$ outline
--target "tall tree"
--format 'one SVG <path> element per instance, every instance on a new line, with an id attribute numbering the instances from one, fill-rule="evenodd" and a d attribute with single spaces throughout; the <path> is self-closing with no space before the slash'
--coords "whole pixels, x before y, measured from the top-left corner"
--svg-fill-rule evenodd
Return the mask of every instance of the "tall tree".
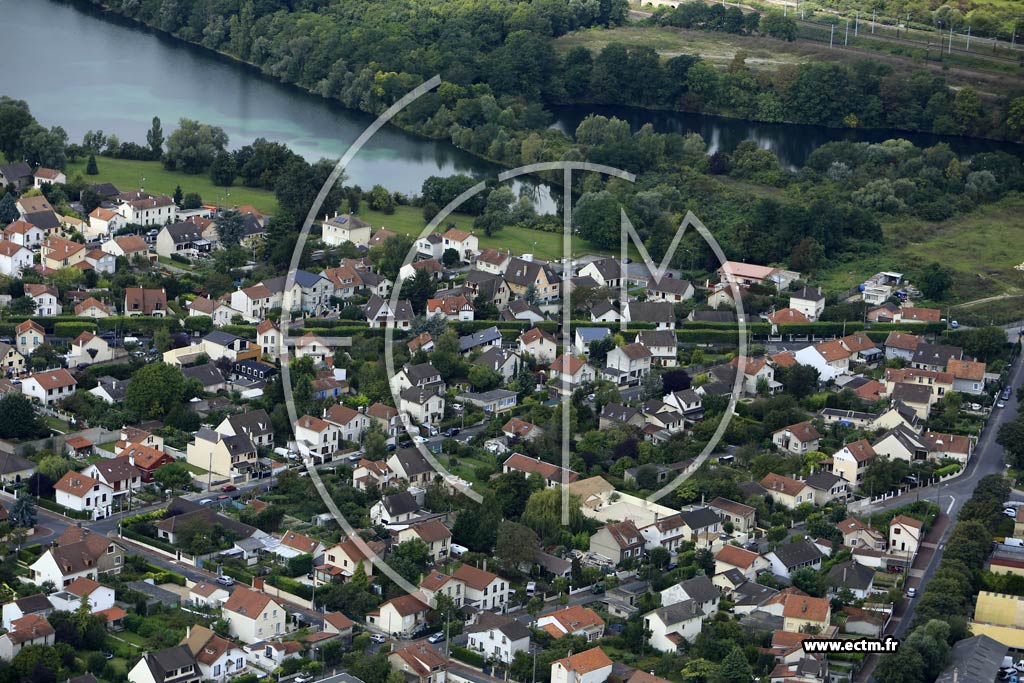
<path id="1" fill-rule="evenodd" d="M 154 115 L 151 126 L 147 133 L 146 139 L 153 159 L 159 160 L 163 153 L 164 135 L 160 118 Z"/>
<path id="2" fill-rule="evenodd" d="M 212 182 L 216 185 L 224 187 L 230 187 L 234 182 L 236 175 L 236 169 L 234 160 L 231 154 L 226 151 L 221 151 L 216 155 L 210 168 L 210 174 Z"/>
<path id="3" fill-rule="evenodd" d="M 219 214 L 216 220 L 216 229 L 220 243 L 226 248 L 238 245 L 245 235 L 245 218 L 241 213 L 236 210 L 228 210 Z"/>
<path id="4" fill-rule="evenodd" d="M 6 226 L 10 223 L 18 219 L 20 214 L 17 208 L 15 194 L 12 192 L 7 192 L 0 200 L 0 226 Z"/>
<path id="5" fill-rule="evenodd" d="M 17 100 L 4 96 L 0 96 L 0 150 L 7 159 L 12 161 L 20 158 L 21 140 L 22 132 L 35 121 L 30 112 L 28 104 L 22 100 Z"/>
<path id="6" fill-rule="evenodd" d="M 228 143 L 228 136 L 221 128 L 201 123 L 192 119 L 182 118 L 179 122 L 179 127 L 166 139 L 167 148 L 163 163 L 168 169 L 181 171 L 190 174 L 198 174 L 208 169 L 219 152 L 224 151 Z"/>
<path id="7" fill-rule="evenodd" d="M 24 493 L 18 496 L 11 509 L 10 514 L 10 523 L 13 527 L 27 529 L 35 526 L 36 516 L 36 512 L 34 499 L 29 495 Z"/>

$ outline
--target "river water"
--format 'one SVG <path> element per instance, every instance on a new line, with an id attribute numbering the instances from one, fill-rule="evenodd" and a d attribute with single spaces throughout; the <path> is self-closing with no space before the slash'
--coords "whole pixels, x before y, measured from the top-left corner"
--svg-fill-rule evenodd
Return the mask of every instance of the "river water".
<path id="1" fill-rule="evenodd" d="M 255 70 L 151 31 L 53 0 L 0 0 L 0 22 L 7 58 L 0 74 L 0 94 L 26 100 L 40 123 L 65 127 L 72 141 L 80 141 L 86 130 L 97 129 L 143 143 L 153 115 L 161 117 L 165 133 L 172 131 L 178 118 L 187 117 L 224 128 L 234 148 L 259 137 L 282 142 L 308 159 L 338 158 L 372 120 L 370 116 L 275 82 Z M 1019 153 L 1020 146 L 982 140 L 951 138 L 882 130 L 854 131 L 782 124 L 761 124 L 718 117 L 624 108 L 578 106 L 557 108 L 555 126 L 570 132 L 590 112 L 625 118 L 636 128 L 650 121 L 659 131 L 699 132 L 712 150 L 730 150 L 747 138 L 775 151 L 786 166 L 799 167 L 815 147 L 834 139 L 879 140 L 900 136 L 925 145 L 946 138 L 961 155 L 998 148 Z M 446 142 L 425 139 L 389 126 L 379 131 L 348 167 L 348 178 L 366 188 L 378 183 L 402 192 L 416 194 L 427 176 L 460 173 L 493 178 L 501 169 Z M 547 209 L 554 207 L 545 188 L 540 188 L 538 206 Z"/>

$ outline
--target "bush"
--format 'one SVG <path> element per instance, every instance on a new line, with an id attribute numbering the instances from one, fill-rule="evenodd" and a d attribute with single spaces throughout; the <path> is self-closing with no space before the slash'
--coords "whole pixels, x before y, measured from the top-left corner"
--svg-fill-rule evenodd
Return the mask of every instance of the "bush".
<path id="1" fill-rule="evenodd" d="M 486 663 L 485 657 L 480 654 L 466 648 L 458 646 L 450 646 L 450 653 L 452 657 L 477 668 L 482 668 Z"/>
<path id="2" fill-rule="evenodd" d="M 39 506 L 70 518 L 85 520 L 91 520 L 92 516 L 91 512 L 85 511 L 80 511 L 72 510 L 61 505 L 52 500 L 40 497 L 34 500 Z"/>

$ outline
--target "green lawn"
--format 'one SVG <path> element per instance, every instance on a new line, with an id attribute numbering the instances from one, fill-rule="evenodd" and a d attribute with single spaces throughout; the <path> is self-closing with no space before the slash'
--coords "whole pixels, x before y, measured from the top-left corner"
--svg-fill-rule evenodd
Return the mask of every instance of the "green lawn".
<path id="1" fill-rule="evenodd" d="M 193 474 L 198 475 L 205 475 L 209 473 L 208 470 L 202 468 L 195 465 L 189 463 L 183 460 L 177 461 L 181 463 L 183 467 Z"/>
<path id="2" fill-rule="evenodd" d="M 816 278 L 827 290 L 836 291 L 855 286 L 879 270 L 894 270 L 905 273 L 913 279 L 919 266 L 935 260 L 952 269 L 955 275 L 955 283 L 950 298 L 942 305 L 957 304 L 995 295 L 1024 293 L 1024 272 L 1013 268 L 1024 261 L 1024 253 L 1020 248 L 1020 237 L 1024 232 L 1024 195 L 1012 195 L 996 203 L 984 206 L 970 213 L 937 223 L 911 218 L 894 218 L 884 222 L 885 245 L 880 253 L 855 259 L 845 259 Z"/>
<path id="3" fill-rule="evenodd" d="M 115 447 L 117 442 L 116 440 L 99 444 L 96 445 L 96 448 L 104 450 L 112 453 L 116 453 Z"/>
<path id="4" fill-rule="evenodd" d="M 99 174 L 95 176 L 85 176 L 86 159 L 67 166 L 66 173 L 70 179 L 77 173 L 92 182 L 111 182 L 123 191 L 131 191 L 139 188 L 144 177 L 144 187 L 149 192 L 173 195 L 175 188 L 180 185 L 184 193 L 198 192 L 206 203 L 217 203 L 235 205 L 252 205 L 262 212 L 272 215 L 277 212 L 277 202 L 273 193 L 265 190 L 237 186 L 226 188 L 215 186 L 207 174 L 191 175 L 165 170 L 160 162 L 127 160 L 99 157 L 97 163 Z"/>
<path id="5" fill-rule="evenodd" d="M 543 259 L 562 259 L 562 232 L 553 233 L 519 227 L 508 227 L 501 230 L 491 237 L 487 237 L 481 231 L 478 235 L 481 248 L 498 248 L 511 251 L 516 254 L 532 253 Z M 426 226 L 421 208 L 410 206 L 397 206 L 394 215 L 361 208 L 359 216 L 370 224 L 376 229 L 381 227 L 417 238 Z M 586 254 L 610 254 L 607 250 L 598 249 L 586 241 L 574 236 L 573 241 L 573 251 L 575 256 Z M 443 227 L 453 224 L 457 228 L 468 231 L 473 230 L 473 217 L 465 214 L 453 214 L 444 222 Z"/>

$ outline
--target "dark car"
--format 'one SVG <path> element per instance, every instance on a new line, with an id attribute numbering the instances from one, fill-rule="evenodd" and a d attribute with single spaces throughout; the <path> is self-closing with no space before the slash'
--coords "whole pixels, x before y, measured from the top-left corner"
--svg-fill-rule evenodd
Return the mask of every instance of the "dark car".
<path id="1" fill-rule="evenodd" d="M 224 486 L 220 489 L 224 492 L 231 492 L 236 491 L 238 490 L 236 486 L 234 485 L 229 484 Z"/>
<path id="2" fill-rule="evenodd" d="M 591 591 L 594 594 L 602 594 L 605 592 L 605 588 L 603 584 L 597 583 L 592 586 Z"/>

